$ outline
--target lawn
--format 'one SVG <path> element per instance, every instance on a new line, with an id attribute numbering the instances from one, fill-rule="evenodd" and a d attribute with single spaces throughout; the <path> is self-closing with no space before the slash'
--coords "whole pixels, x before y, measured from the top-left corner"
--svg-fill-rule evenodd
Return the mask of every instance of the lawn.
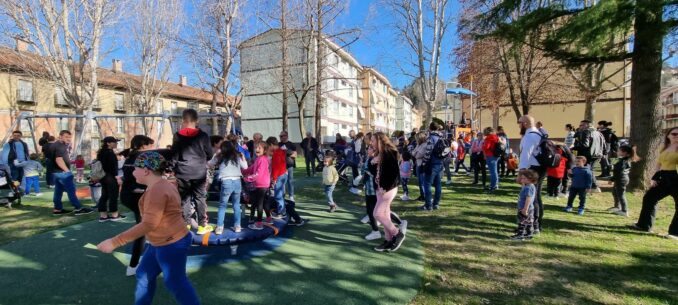
<path id="1" fill-rule="evenodd" d="M 546 199 L 544 231 L 532 241 L 517 242 L 506 239 L 515 227 L 515 202 L 518 189 L 512 178 L 501 179 L 501 190 L 492 195 L 486 194 L 478 187 L 470 185 L 471 180 L 465 176 L 455 176 L 453 184 L 445 187 L 441 209 L 433 212 L 416 211 L 419 202 L 394 202 L 393 207 L 403 218 L 408 220 L 410 229 L 424 247 L 424 272 L 412 304 L 678 304 L 678 243 L 655 234 L 647 234 L 633 231 L 625 227 L 636 220 L 640 207 L 641 195 L 628 194 L 631 217 L 625 218 L 604 212 L 613 203 L 609 190 L 589 197 L 587 213 L 583 216 L 561 212 L 566 200 Z M 83 221 L 95 219 L 92 215 L 77 218 L 70 216 L 55 218 L 50 215 L 51 205 L 47 196 L 39 199 L 28 199 L 24 207 L 0 211 L 0 245 L 23 239 L 35 234 Z M 322 205 L 324 201 L 319 178 L 306 179 L 303 165 L 295 172 L 300 181 L 296 188 L 297 199 L 312 200 Z M 335 201 L 359 214 L 363 198 L 349 193 L 346 186 L 339 186 L 335 192 Z M 659 206 L 655 231 L 660 234 L 666 233 L 674 209 L 672 200 L 664 200 Z M 416 197 L 417 191 L 416 179 L 410 182 L 412 197 Z M 368 227 L 358 227 L 356 234 L 368 233 Z M 417 245 L 417 240 L 407 240 L 404 247 Z M 328 304 L 341 303 L 327 299 Z M 344 247 L 356 247 L 347 243 Z"/>

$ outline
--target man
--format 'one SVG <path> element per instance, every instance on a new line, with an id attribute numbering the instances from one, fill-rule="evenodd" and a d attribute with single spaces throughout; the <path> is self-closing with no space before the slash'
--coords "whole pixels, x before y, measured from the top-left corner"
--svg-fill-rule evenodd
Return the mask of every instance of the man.
<path id="1" fill-rule="evenodd" d="M 258 144 L 263 141 L 263 135 L 260 133 L 254 133 L 253 135 L 253 139 L 247 142 L 246 145 L 248 149 L 250 156 L 251 156 L 253 160 L 256 155 L 255 154 L 255 149 Z"/>
<path id="2" fill-rule="evenodd" d="M 45 176 L 47 188 L 53 189 L 55 184 L 54 179 L 54 174 L 53 176 L 55 166 L 53 163 L 53 157 L 51 154 L 52 150 L 49 148 L 56 142 L 56 138 L 53 136 L 49 136 L 48 141 L 45 145 L 42 146 L 42 151 L 45 161 L 46 176 Z"/>
<path id="3" fill-rule="evenodd" d="M 182 128 L 174 136 L 172 147 L 172 154 L 175 162 L 174 171 L 179 192 L 181 196 L 184 221 L 192 227 L 198 229 L 197 234 L 204 234 L 214 229 L 208 224 L 206 209 L 206 194 L 207 162 L 213 155 L 210 139 L 207 133 L 196 127 L 198 122 L 198 113 L 193 109 L 185 109 L 182 113 Z M 195 210 L 196 218 L 192 217 Z"/>
<path id="4" fill-rule="evenodd" d="M 286 183 L 286 188 L 289 200 L 294 201 L 294 177 L 293 173 L 296 166 L 296 162 L 297 152 L 296 145 L 289 141 L 288 131 L 281 131 L 279 135 L 279 145 L 280 149 L 286 151 L 286 163 L 288 175 Z"/>
<path id="5" fill-rule="evenodd" d="M 536 196 L 534 200 L 534 213 L 533 234 L 537 234 L 542 230 L 543 214 L 543 204 L 541 196 L 541 189 L 546 173 L 546 168 L 540 165 L 536 157 L 540 150 L 539 148 L 542 136 L 546 136 L 536 128 L 534 118 L 528 115 L 523 115 L 518 121 L 518 123 L 522 137 L 520 144 L 520 150 L 519 169 L 531 169 L 538 173 L 538 180 L 536 186 Z"/>
<path id="6" fill-rule="evenodd" d="M 499 175 L 504 177 L 508 175 L 506 175 L 507 157 L 509 154 L 510 145 L 509 143 L 509 139 L 507 135 L 504 130 L 503 126 L 498 126 L 497 129 L 497 135 L 503 142 L 505 146 L 505 148 L 504 152 L 499 158 L 498 163 Z"/>
<path id="7" fill-rule="evenodd" d="M 348 163 L 351 168 L 352 172 L 352 178 L 354 178 L 350 180 L 350 187 L 349 191 L 354 194 L 358 195 L 362 192 L 353 182 L 359 174 L 358 169 L 362 161 L 362 157 L 366 152 L 364 142 L 364 136 L 362 132 L 361 132 L 356 135 L 355 130 L 350 130 L 349 135 L 351 141 L 349 145 L 350 149 L 347 153 L 347 159 Z"/>
<path id="8" fill-rule="evenodd" d="M 616 138 L 614 131 L 610 127 L 613 123 L 602 120 L 598 122 L 598 126 L 597 130 L 602 134 L 606 144 L 604 149 L 602 158 L 600 159 L 601 165 L 601 175 L 596 178 L 604 178 L 602 179 L 610 178 L 611 176 L 612 165 L 610 161 L 610 152 L 616 153 L 616 149 L 619 147 L 612 147 Z"/>
<path id="9" fill-rule="evenodd" d="M 17 167 L 14 162 L 23 162 L 28 160 L 29 153 L 28 149 L 28 145 L 22 141 L 22 131 L 17 130 L 12 133 L 11 139 L 8 142 L 4 144 L 2 150 L 2 154 L 0 162 L 9 166 L 11 173 L 11 177 L 13 181 L 22 182 L 23 176 L 23 168 Z"/>
<path id="10" fill-rule="evenodd" d="M 317 154 L 319 149 L 319 145 L 317 140 L 313 137 L 311 132 L 307 132 L 305 138 L 301 141 L 301 146 L 304 152 L 307 174 L 308 177 L 311 177 L 315 175 L 316 164 Z"/>
<path id="11" fill-rule="evenodd" d="M 583 156 L 587 158 L 587 165 L 592 171 L 596 163 L 603 157 L 606 144 L 605 139 L 601 133 L 589 125 L 591 122 L 587 120 L 582 120 L 579 125 L 579 129 L 575 134 L 574 150 L 576 150 L 578 156 Z M 594 175 L 592 186 L 592 191 L 597 192 L 601 192 L 601 191 L 597 184 L 596 178 Z"/>
<path id="12" fill-rule="evenodd" d="M 426 151 L 422 163 L 424 170 L 425 181 L 424 184 L 424 190 L 425 204 L 418 209 L 428 211 L 438 209 L 441 198 L 442 186 L 441 182 L 443 166 L 443 158 L 442 158 L 434 153 L 434 149 L 438 141 L 444 140 L 444 135 L 441 130 L 442 126 L 432 121 L 429 126 L 429 134 L 426 145 Z M 432 199 L 431 186 L 435 187 L 434 197 Z"/>
<path id="13" fill-rule="evenodd" d="M 88 214 L 93 212 L 93 210 L 82 206 L 76 195 L 76 188 L 73 174 L 70 170 L 70 160 L 68 150 L 69 145 L 71 144 L 72 136 L 71 132 L 67 130 L 62 130 L 59 134 L 59 140 L 48 146 L 49 152 L 50 160 L 54 167 L 53 172 L 54 181 L 55 185 L 53 199 L 54 206 L 53 215 L 61 215 L 70 213 L 70 211 L 63 209 L 62 198 L 63 192 L 66 192 L 70 202 L 75 208 L 74 212 L 75 216 Z"/>

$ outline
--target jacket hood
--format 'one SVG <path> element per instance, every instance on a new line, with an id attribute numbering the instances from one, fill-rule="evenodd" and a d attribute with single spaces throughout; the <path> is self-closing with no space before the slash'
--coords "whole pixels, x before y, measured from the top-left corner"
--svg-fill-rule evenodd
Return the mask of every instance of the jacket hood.
<path id="1" fill-rule="evenodd" d="M 178 134 L 185 137 L 193 137 L 197 136 L 200 132 L 200 129 L 198 128 L 184 128 L 180 130 L 179 130 Z"/>

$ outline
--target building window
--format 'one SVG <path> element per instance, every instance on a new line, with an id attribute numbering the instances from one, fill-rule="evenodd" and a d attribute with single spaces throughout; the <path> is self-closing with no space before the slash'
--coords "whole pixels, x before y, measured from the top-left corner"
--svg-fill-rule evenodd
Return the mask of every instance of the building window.
<path id="1" fill-rule="evenodd" d="M 674 92 L 672 96 L 672 102 L 674 105 L 678 105 L 678 92 Z"/>
<path id="2" fill-rule="evenodd" d="M 96 99 L 92 102 L 92 107 L 95 108 L 100 108 L 100 102 L 98 98 Z"/>
<path id="3" fill-rule="evenodd" d="M 346 87 L 347 85 L 346 81 L 344 80 L 342 80 L 341 83 L 342 87 Z"/>
<path id="4" fill-rule="evenodd" d="M 193 109 L 197 111 L 198 110 L 198 106 L 196 102 L 189 102 L 187 106 L 188 108 Z"/>
<path id="5" fill-rule="evenodd" d="M 57 105 L 64 106 L 68 106 L 68 103 L 65 101 L 64 92 L 62 88 L 57 87 L 56 89 L 55 87 L 55 104 Z"/>
<path id="6" fill-rule="evenodd" d="M 58 126 L 59 130 L 56 132 L 57 134 L 62 130 L 70 130 L 69 125 L 69 119 L 67 118 L 59 118 L 58 121 Z"/>
<path id="7" fill-rule="evenodd" d="M 353 97 L 353 86 L 349 86 L 349 97 Z"/>
<path id="8" fill-rule="evenodd" d="M 338 89 L 339 85 L 338 87 L 338 80 L 336 79 L 333 80 L 333 85 L 332 89 Z"/>
<path id="9" fill-rule="evenodd" d="M 158 120 L 157 122 L 156 120 L 156 132 L 158 132 L 162 133 L 163 131 L 163 129 L 162 120 Z"/>
<path id="10" fill-rule="evenodd" d="M 340 103 L 338 100 L 334 100 L 333 103 L 333 109 L 335 113 L 339 111 Z"/>
<path id="11" fill-rule="evenodd" d="M 161 114 L 163 113 L 163 105 L 164 101 L 162 99 L 158 99 L 156 103 L 156 113 Z"/>
<path id="12" fill-rule="evenodd" d="M 123 111 L 124 109 L 124 94 L 115 93 L 115 110 L 118 111 Z"/>
<path id="13" fill-rule="evenodd" d="M 341 127 L 341 128 L 345 130 L 346 128 L 347 130 L 347 125 L 346 124 L 342 124 Z"/>
<path id="14" fill-rule="evenodd" d="M 90 142 L 91 144 L 91 149 L 94 151 L 98 151 L 100 148 L 100 141 L 98 139 L 92 138 Z"/>
<path id="15" fill-rule="evenodd" d="M 334 126 L 334 131 L 335 135 L 337 133 L 339 133 L 340 129 L 340 125 L 335 123 Z"/>
<path id="16" fill-rule="evenodd" d="M 347 106 L 347 104 L 343 103 L 341 103 L 341 107 L 344 108 L 348 107 Z"/>
<path id="17" fill-rule="evenodd" d="M 177 114 L 177 102 L 171 102 L 171 113 L 173 114 Z"/>
<path id="18" fill-rule="evenodd" d="M 353 106 L 349 106 L 348 109 L 348 113 L 349 117 L 353 117 Z"/>
<path id="19" fill-rule="evenodd" d="M 91 137 L 97 137 L 99 134 L 99 130 L 96 119 L 91 119 L 92 133 Z"/>
<path id="20" fill-rule="evenodd" d="M 333 66 L 336 68 L 338 68 L 339 64 L 339 59 L 337 55 L 333 55 Z"/>
<path id="21" fill-rule="evenodd" d="M 20 101 L 28 102 L 32 102 L 34 101 L 33 92 L 33 83 L 32 81 L 22 80 L 18 80 L 18 91 L 17 93 L 19 102 Z"/>
<path id="22" fill-rule="evenodd" d="M 117 132 L 118 133 L 124 133 L 124 122 L 123 118 L 116 118 Z"/>

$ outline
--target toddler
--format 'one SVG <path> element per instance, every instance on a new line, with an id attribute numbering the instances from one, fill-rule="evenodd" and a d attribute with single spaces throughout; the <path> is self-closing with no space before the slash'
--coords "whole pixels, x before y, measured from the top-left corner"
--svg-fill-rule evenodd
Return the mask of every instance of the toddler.
<path id="1" fill-rule="evenodd" d="M 332 194 L 337 182 L 338 182 L 339 178 L 337 171 L 334 165 L 334 160 L 335 154 L 331 151 L 326 154 L 324 159 L 323 176 L 323 183 L 329 206 L 329 212 L 333 212 L 336 211 L 337 207 L 336 203 L 334 202 Z"/>
<path id="2" fill-rule="evenodd" d="M 24 170 L 25 184 L 26 182 L 25 191 L 25 196 L 30 194 L 31 187 L 33 187 L 34 192 L 34 196 L 40 196 L 43 194 L 40 192 L 39 181 L 39 177 L 43 169 L 41 163 L 37 161 L 39 159 L 39 155 L 35 153 L 29 155 L 29 160 L 23 161 L 14 160 L 15 167 L 22 167 Z"/>
<path id="3" fill-rule="evenodd" d="M 593 175 L 590 169 L 586 164 L 587 160 L 585 156 L 578 156 L 576 159 L 576 167 L 571 169 L 572 181 L 569 192 L 568 200 L 566 208 L 563 211 L 568 212 L 572 211 L 573 202 L 576 196 L 579 196 L 580 203 L 578 210 L 578 215 L 583 215 L 586 201 L 586 194 L 591 192 L 591 189 L 593 181 Z"/>
<path id="4" fill-rule="evenodd" d="M 535 184 L 538 179 L 538 175 L 535 171 L 528 169 L 524 169 L 519 172 L 518 177 L 518 181 L 522 186 L 519 196 L 517 207 L 517 221 L 518 227 L 515 234 L 510 238 L 514 240 L 528 240 L 532 238 L 532 230 L 534 219 L 534 200 L 536 193 L 536 189 Z"/>

